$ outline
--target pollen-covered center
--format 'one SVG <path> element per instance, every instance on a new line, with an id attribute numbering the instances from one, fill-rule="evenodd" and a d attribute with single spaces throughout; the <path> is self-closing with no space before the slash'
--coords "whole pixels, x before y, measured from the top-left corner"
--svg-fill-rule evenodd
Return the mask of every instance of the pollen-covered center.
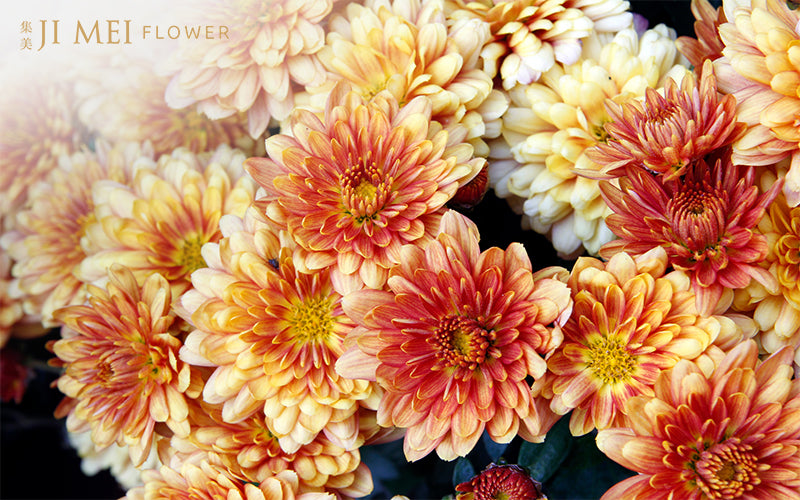
<path id="1" fill-rule="evenodd" d="M 309 297 L 303 302 L 292 307 L 289 320 L 295 339 L 301 342 L 308 343 L 323 343 L 328 340 L 332 332 L 334 324 L 333 312 L 334 304 L 333 298 L 328 297 Z"/>
<path id="2" fill-rule="evenodd" d="M 493 345 L 496 335 L 494 331 L 484 329 L 477 320 L 463 316 L 451 315 L 440 320 L 432 336 L 428 338 L 428 342 L 432 344 L 437 348 L 436 357 L 443 366 L 450 367 L 460 367 L 474 370 L 489 357 L 498 358 L 500 353 Z"/>
<path id="3" fill-rule="evenodd" d="M 686 189 L 680 191 L 667 203 L 668 216 L 672 222 L 672 227 L 680 241 L 693 253 L 696 260 L 700 260 L 707 254 L 715 254 L 726 231 L 727 217 L 729 210 L 727 196 L 705 182 L 700 182 L 696 184 L 687 184 Z"/>
<path id="4" fill-rule="evenodd" d="M 393 178 L 385 175 L 381 167 L 374 159 L 372 151 L 367 151 L 365 155 L 356 158 L 350 157 L 350 165 L 340 177 L 342 203 L 344 212 L 351 217 L 359 224 L 369 220 L 374 220 L 378 214 L 385 206 L 390 197 Z"/>
<path id="5" fill-rule="evenodd" d="M 758 461 L 750 445 L 742 444 L 737 438 L 731 438 L 724 442 L 715 445 L 701 453 L 699 459 L 694 464 L 699 488 L 703 491 L 707 498 L 714 499 L 727 499 L 738 498 L 761 482 L 758 476 Z"/>
<path id="6" fill-rule="evenodd" d="M 637 364 L 636 358 L 630 354 L 623 343 L 622 339 L 613 337 L 603 337 L 589 345 L 588 359 L 587 364 L 589 369 L 605 384 L 611 385 L 629 380 L 632 376 Z"/>
<path id="7" fill-rule="evenodd" d="M 204 243 L 203 239 L 199 237 L 189 237 L 180 242 L 176 260 L 178 265 L 182 267 L 187 276 L 198 269 L 208 267 L 201 254 L 201 250 Z"/>

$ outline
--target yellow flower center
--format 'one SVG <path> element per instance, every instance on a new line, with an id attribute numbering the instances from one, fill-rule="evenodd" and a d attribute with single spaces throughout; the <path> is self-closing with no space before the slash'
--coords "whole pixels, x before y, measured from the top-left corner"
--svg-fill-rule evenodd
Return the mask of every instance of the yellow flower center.
<path id="1" fill-rule="evenodd" d="M 315 342 L 320 343 L 325 342 L 329 337 L 333 328 L 334 319 L 332 315 L 333 307 L 333 299 L 326 297 L 313 297 L 307 299 L 302 303 L 293 307 L 291 311 L 291 315 L 289 322 L 292 326 L 294 336 L 298 341 L 311 343 Z"/>
<path id="2" fill-rule="evenodd" d="M 474 370 L 489 357 L 497 358 L 500 354 L 498 350 L 492 346 L 497 334 L 493 331 L 484 329 L 476 319 L 453 315 L 441 319 L 432 336 L 426 340 L 436 348 L 436 357 L 444 367 L 460 367 Z"/>
<path id="3" fill-rule="evenodd" d="M 342 202 L 344 213 L 352 217 L 359 224 L 369 220 L 373 220 L 390 199 L 393 178 L 387 178 L 372 157 L 372 152 L 368 151 L 365 156 L 359 156 L 355 161 L 351 161 L 351 166 L 341 175 L 340 179 Z"/>
<path id="4" fill-rule="evenodd" d="M 611 385 L 629 380 L 633 374 L 635 368 L 637 364 L 636 358 L 629 353 L 621 339 L 612 337 L 604 337 L 599 340 L 592 343 L 588 354 L 588 360 L 587 365 L 600 380 L 606 384 Z"/>
<path id="5" fill-rule="evenodd" d="M 737 438 L 731 438 L 700 453 L 698 460 L 693 464 L 697 475 L 697 485 L 709 499 L 731 499 L 739 497 L 761 482 L 758 476 L 758 464 L 757 457 L 752 454 L 752 446 L 740 443 Z"/>
<path id="6" fill-rule="evenodd" d="M 179 248 L 177 262 L 184 270 L 187 276 L 198 269 L 207 267 L 207 264 L 204 260 L 201 254 L 202 245 L 205 243 L 200 237 L 191 237 L 182 241 Z"/>

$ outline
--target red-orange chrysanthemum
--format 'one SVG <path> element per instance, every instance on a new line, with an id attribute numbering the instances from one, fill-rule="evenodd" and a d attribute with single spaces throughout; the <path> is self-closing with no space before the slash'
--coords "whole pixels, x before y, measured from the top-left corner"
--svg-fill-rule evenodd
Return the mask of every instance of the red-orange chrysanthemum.
<path id="1" fill-rule="evenodd" d="M 300 261 L 307 269 L 321 269 L 335 264 L 343 274 L 357 276 L 371 288 L 380 288 L 385 281 L 390 267 L 399 262 L 400 246 L 405 243 L 420 244 L 430 239 L 437 228 L 443 207 L 456 191 L 460 182 L 465 183 L 480 170 L 485 160 L 472 158 L 473 148 L 442 130 L 438 123 L 431 121 L 431 102 L 425 97 L 415 98 L 400 108 L 396 98 L 384 91 L 368 102 L 341 83 L 334 90 L 329 98 L 323 121 L 309 111 L 298 109 L 293 116 L 291 129 L 295 137 L 276 135 L 267 139 L 268 159 L 248 159 L 246 169 L 267 191 L 268 197 L 260 201 L 268 216 L 286 229 L 298 243 Z"/>
<path id="2" fill-rule="evenodd" d="M 606 492 L 601 500 L 663 499 L 668 498 L 698 500 L 714 499 L 787 500 L 800 498 L 800 382 L 792 381 L 791 350 L 786 348 L 759 364 L 756 343 L 747 340 L 730 352 L 709 375 L 689 361 L 683 361 L 659 377 L 653 396 L 644 396 L 631 399 L 626 406 L 631 422 L 629 427 L 600 431 L 597 437 L 598 447 L 613 460 L 640 474 L 619 483 Z"/>
<path id="3" fill-rule="evenodd" d="M 671 180 L 660 179 L 639 168 L 627 168 L 628 176 L 620 179 L 620 190 L 609 183 L 601 183 L 603 198 L 614 213 L 605 220 L 607 225 L 620 239 L 603 246 L 600 255 L 607 257 L 621 250 L 634 254 L 641 254 L 656 246 L 665 247 L 671 265 L 690 274 L 699 309 L 704 314 L 710 313 L 726 288 L 743 288 L 754 278 L 774 289 L 774 280 L 759 264 L 768 254 L 766 237 L 753 231 L 770 203 L 780 190 L 780 180 L 761 196 L 754 182 L 754 167 L 748 167 L 741 173 L 742 168 L 725 160 L 718 160 L 710 168 L 703 160 L 691 166 L 683 178 Z"/>
<path id="4" fill-rule="evenodd" d="M 690 64 L 694 67 L 695 73 L 699 76 L 706 60 L 713 61 L 721 57 L 724 46 L 718 31 L 719 26 L 727 21 L 722 7 L 715 8 L 706 0 L 691 0 L 691 10 L 695 18 L 694 29 L 696 39 L 689 36 L 680 36 L 676 41 L 677 48 L 688 60 Z"/>
<path id="5" fill-rule="evenodd" d="M 347 338 L 348 351 L 337 361 L 337 371 L 346 376 L 376 380 L 385 390 L 377 413 L 380 426 L 406 428 L 404 451 L 408 460 L 418 460 L 434 450 L 446 461 L 469 453 L 485 429 L 493 440 L 507 443 L 518 433 L 529 440 L 543 434 L 526 377 L 539 378 L 545 373 L 544 357 L 561 343 L 560 324 L 566 319 L 571 305 L 568 289 L 558 278 L 565 278 L 566 270 L 551 267 L 532 274 L 530 261 L 521 244 L 513 243 L 504 251 L 496 247 L 480 253 L 477 229 L 468 219 L 452 211 L 444 215 L 439 235 L 424 248 L 409 244 L 402 248 L 400 263 L 389 272 L 388 291 L 366 289 L 349 293 L 344 300 L 345 313 L 360 325 Z"/>
<path id="6" fill-rule="evenodd" d="M 562 329 L 564 341 L 548 360 L 548 373 L 533 385 L 534 395 L 540 394 L 551 400 L 550 407 L 556 414 L 564 415 L 571 410 L 570 429 L 573 435 L 583 435 L 594 429 L 625 425 L 624 402 L 631 397 L 643 394 L 652 395 L 652 387 L 661 371 L 671 367 L 679 360 L 696 358 L 712 343 L 724 328 L 736 328 L 732 322 L 723 325 L 717 317 L 701 317 L 697 313 L 688 279 L 680 270 L 666 274 L 667 259 L 663 249 L 657 248 L 634 259 L 626 253 L 618 253 L 606 263 L 593 258 L 583 257 L 576 262 L 568 282 L 574 301 L 572 314 Z"/>
<path id="7" fill-rule="evenodd" d="M 621 104 L 606 99 L 606 106 L 610 120 L 604 127 L 608 135 L 607 141 L 599 143 L 587 153 L 591 159 L 603 166 L 603 173 L 610 176 L 623 175 L 625 166 L 643 167 L 651 171 L 662 174 L 669 180 L 681 176 L 691 164 L 713 151 L 731 143 L 745 130 L 745 124 L 736 121 L 736 99 L 729 95 L 718 97 L 712 62 L 705 62 L 699 84 L 691 75 L 684 76 L 679 88 L 672 79 L 668 79 L 663 90 L 663 95 L 653 88 L 647 88 L 645 100 L 630 99 Z"/>
<path id="8" fill-rule="evenodd" d="M 502 465 L 490 464 L 487 468 L 469 481 L 456 485 L 456 491 L 463 492 L 457 495 L 456 500 L 547 500 L 541 491 L 541 484 L 535 481 L 526 470 L 517 465 Z"/>
<path id="9" fill-rule="evenodd" d="M 192 276 L 193 288 L 181 298 L 182 313 L 195 327 L 186 339 L 181 358 L 195 365 L 211 367 L 213 371 L 205 386 L 203 395 L 205 402 L 221 405 L 224 422 L 238 423 L 259 411 L 263 411 L 267 427 L 287 453 L 296 452 L 302 445 L 310 443 L 321 432 L 342 448 L 351 450 L 359 446 L 358 425 L 360 403 L 370 401 L 368 405 L 374 408 L 378 400 L 375 383 L 347 379 L 335 373 L 334 364 L 343 350 L 343 340 L 355 325 L 342 311 L 341 295 L 334 290 L 334 282 L 329 269 L 306 273 L 299 271 L 293 262 L 291 242 L 284 242 L 285 235 L 251 208 L 243 219 L 225 217 L 220 225 L 223 237 L 219 244 L 207 244 L 202 251 L 210 267 L 195 271 Z"/>
<path id="10" fill-rule="evenodd" d="M 58 380 L 58 388 L 67 396 L 55 413 L 61 418 L 68 413 L 67 426 L 72 433 L 91 429 L 93 442 L 101 448 L 114 444 L 128 445 L 132 461 L 137 465 L 143 463 L 150 451 L 157 423 L 165 422 L 171 431 L 179 436 L 187 436 L 189 432 L 187 397 L 198 397 L 202 387 L 202 379 L 177 357 L 182 342 L 170 331 L 176 317 L 170 313 L 171 299 L 170 286 L 162 276 L 153 273 L 140 288 L 131 270 L 115 264 L 109 271 L 109 282 L 106 290 L 90 285 L 88 304 L 63 308 L 55 311 L 55 319 L 70 329 L 70 334 L 53 344 L 53 350 L 66 370 Z"/>

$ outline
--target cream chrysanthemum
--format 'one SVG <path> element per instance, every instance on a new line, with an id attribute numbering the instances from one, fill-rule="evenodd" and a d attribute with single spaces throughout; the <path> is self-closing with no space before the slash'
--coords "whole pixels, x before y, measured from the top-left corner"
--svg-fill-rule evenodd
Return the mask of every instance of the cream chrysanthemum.
<path id="1" fill-rule="evenodd" d="M 207 0 L 201 5 L 193 5 L 193 11 L 203 13 L 197 24 L 227 27 L 226 32 L 213 39 L 190 39 L 173 55 L 165 70 L 174 75 L 166 93 L 167 102 L 171 107 L 181 108 L 197 102 L 198 109 L 213 119 L 225 118 L 240 112 L 247 112 L 249 132 L 254 139 L 263 134 L 272 118 L 282 120 L 287 117 L 294 104 L 294 93 L 308 84 L 319 85 L 325 80 L 325 72 L 317 58 L 317 53 L 325 43 L 325 35 L 321 23 L 331 10 L 333 0 L 245 0 L 237 2 L 223 2 Z"/>
<path id="2" fill-rule="evenodd" d="M 154 271 L 161 274 L 171 283 L 175 299 L 189 288 L 191 271 L 207 266 L 200 253 L 203 243 L 220 239 L 219 220 L 225 214 L 243 215 L 254 199 L 256 189 L 255 184 L 243 171 L 245 156 L 242 152 L 223 145 L 214 152 L 194 154 L 183 148 L 158 158 L 157 162 L 143 160 L 149 167 L 138 170 L 129 187 L 111 182 L 96 183 L 94 188 L 95 220 L 85 228 L 83 245 L 87 255 L 76 271 L 77 276 L 86 283 L 103 279 L 107 268 L 113 263 L 121 263 L 130 268 L 141 282 Z"/>
<path id="3" fill-rule="evenodd" d="M 309 89 L 312 105 L 317 109 L 323 109 L 328 95 L 338 80 L 345 80 L 365 98 L 370 98 L 387 89 L 401 106 L 418 96 L 430 97 L 432 105 L 432 118 L 446 129 L 463 128 L 479 156 L 487 156 L 488 149 L 480 137 L 498 135 L 500 118 L 508 103 L 499 92 L 493 91 L 491 78 L 477 67 L 480 50 L 490 36 L 488 24 L 475 19 L 454 29 L 447 29 L 443 12 L 443 0 L 406 0 L 382 1 L 376 0 L 364 6 L 353 3 L 347 6 L 346 15 L 336 15 L 331 18 L 327 42 L 320 52 L 320 59 L 329 73 L 329 81 L 323 86 Z"/>
<path id="4" fill-rule="evenodd" d="M 335 372 L 333 365 L 343 351 L 342 341 L 354 325 L 342 311 L 341 296 L 334 288 L 329 268 L 306 274 L 297 270 L 292 258 L 292 243 L 285 240 L 276 227 L 251 208 L 243 218 L 225 217 L 221 223 L 223 238 L 218 244 L 206 244 L 202 254 L 210 266 L 192 274 L 193 290 L 186 293 L 180 303 L 185 316 L 196 327 L 188 336 L 180 357 L 192 364 L 214 368 L 204 390 L 204 401 L 222 405 L 222 417 L 226 422 L 239 423 L 258 411 L 264 412 L 266 426 L 285 452 L 293 453 L 314 440 L 321 432 L 338 446 L 350 450 L 359 445 L 358 414 L 360 401 L 374 409 L 380 395 L 374 384 L 361 380 L 344 379 Z"/>
<path id="5" fill-rule="evenodd" d="M 102 180 L 124 184 L 129 183 L 136 171 L 155 156 L 150 146 L 133 143 L 111 147 L 108 143 L 97 143 L 96 153 L 86 151 L 62 157 L 59 166 L 51 171 L 45 180 L 30 188 L 28 207 L 17 214 L 17 229 L 3 236 L 0 242 L 3 248 L 15 261 L 12 271 L 17 292 L 22 300 L 25 313 L 37 317 L 48 327 L 56 326 L 52 313 L 60 307 L 83 303 L 85 298 L 85 286 L 75 274 L 86 255 L 80 240 L 94 220 L 93 184 Z"/>
<path id="6" fill-rule="evenodd" d="M 783 189 L 790 207 L 800 204 L 800 95 L 800 14 L 795 3 L 775 0 L 753 0 L 738 2 L 730 2 L 723 5 L 728 22 L 719 26 L 719 34 L 725 46 L 722 57 L 715 62 L 720 90 L 735 95 L 737 102 L 737 119 L 746 123 L 750 128 L 734 145 L 733 162 L 754 165 L 769 165 L 791 156 L 791 163 Z"/>
<path id="7" fill-rule="evenodd" d="M 524 212 L 523 225 L 549 236 L 558 252 L 569 256 L 584 248 L 593 254 L 614 237 L 605 226 L 604 219 L 610 212 L 600 195 L 598 181 L 576 175 L 576 171 L 598 170 L 584 152 L 607 138 L 603 125 L 610 119 L 603 104 L 608 99 L 619 102 L 644 96 L 647 88 L 660 88 L 669 77 L 679 81 L 689 71 L 679 64 L 675 44 L 668 29 L 661 25 L 644 33 L 640 38 L 632 28 L 620 31 L 609 44 L 601 45 L 595 34 L 586 41 L 583 58 L 575 64 L 564 67 L 558 64 L 544 74 L 538 83 L 514 89 L 510 93 L 513 104 L 504 120 L 503 133 L 515 161 L 499 161 L 490 166 L 490 182 L 499 196 L 517 198 L 510 202 L 512 207 L 521 205 Z"/>

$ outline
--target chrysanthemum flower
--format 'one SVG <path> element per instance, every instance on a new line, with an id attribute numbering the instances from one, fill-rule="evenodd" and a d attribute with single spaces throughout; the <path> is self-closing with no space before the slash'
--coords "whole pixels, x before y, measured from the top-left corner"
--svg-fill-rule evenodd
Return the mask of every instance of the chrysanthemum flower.
<path id="1" fill-rule="evenodd" d="M 606 263 L 587 257 L 579 258 L 572 271 L 568 283 L 574 302 L 573 313 L 563 327 L 564 341 L 548 360 L 548 374 L 533 385 L 534 394 L 551 398 L 550 408 L 560 416 L 571 410 L 570 429 L 573 435 L 584 435 L 593 429 L 626 425 L 625 401 L 636 395 L 652 395 L 654 384 L 660 372 L 673 366 L 679 359 L 695 359 L 712 343 L 724 328 L 737 328 L 734 322 L 698 315 L 688 278 L 678 270 L 665 275 L 668 263 L 666 254 L 661 247 L 635 258 L 625 253 L 618 253 Z"/>
<path id="2" fill-rule="evenodd" d="M 727 159 L 717 161 L 710 167 L 702 160 L 689 167 L 683 178 L 660 182 L 649 173 L 637 167 L 627 167 L 628 176 L 619 180 L 621 190 L 605 182 L 601 186 L 604 199 L 614 213 L 606 219 L 607 226 L 620 238 L 601 248 L 601 255 L 607 257 L 621 250 L 634 254 L 641 254 L 657 246 L 665 247 L 671 267 L 686 271 L 691 277 L 699 311 L 707 315 L 715 308 L 724 290 L 743 288 L 754 278 L 772 290 L 776 286 L 774 278 L 759 265 L 768 254 L 767 239 L 753 230 L 780 189 L 781 181 L 776 182 L 766 193 L 759 195 L 753 167 L 743 168 L 733 164 Z"/>
<path id="3" fill-rule="evenodd" d="M 681 36 L 675 41 L 678 49 L 695 69 L 697 75 L 707 60 L 713 61 L 721 57 L 724 46 L 718 31 L 719 26 L 727 22 L 724 11 L 721 7 L 715 8 L 706 0 L 691 0 L 691 10 L 695 18 L 694 28 L 696 39 L 689 36 Z"/>
<path id="4" fill-rule="evenodd" d="M 196 103 L 199 110 L 213 119 L 225 118 L 240 112 L 247 112 L 249 132 L 254 139 L 263 134 L 272 118 L 282 120 L 288 116 L 294 104 L 294 93 L 306 85 L 324 83 L 326 73 L 317 58 L 317 53 L 326 41 L 321 22 L 331 10 L 333 0 L 247 0 L 233 3 L 208 0 L 199 5 L 193 5 L 193 11 L 203 13 L 197 24 L 227 27 L 226 33 L 212 39 L 190 39 L 173 55 L 166 68 L 173 76 L 166 93 L 166 100 L 171 107 L 180 108 Z"/>
<path id="5" fill-rule="evenodd" d="M 71 82 L 50 78 L 39 71 L 21 70 L 15 66 L 3 71 L 14 71 L 14 78 L 3 75 L 4 89 L 0 103 L 0 217 L 7 217 L 14 214 L 26 201 L 28 188 L 44 178 L 57 164 L 59 155 L 67 155 L 79 150 L 86 138 L 77 118 L 77 101 Z M 49 71 L 54 67 L 50 64 L 41 64 Z M 11 229 L 15 224 L 6 222 L 6 228 Z"/>
<path id="6" fill-rule="evenodd" d="M 541 491 L 541 485 L 533 479 L 527 471 L 516 465 L 502 465 L 490 464 L 486 469 L 469 481 L 456 485 L 456 491 L 463 492 L 457 495 L 456 500 L 494 500 L 498 499 L 513 500 L 545 500 L 546 498 Z"/>
<path id="7" fill-rule="evenodd" d="M 523 225 L 549 237 L 560 255 L 573 255 L 585 249 L 596 255 L 601 245 L 613 239 L 613 234 L 605 227 L 604 219 L 610 212 L 601 196 L 597 180 L 577 176 L 575 171 L 600 170 L 584 152 L 608 138 L 603 127 L 610 119 L 603 104 L 607 98 L 619 102 L 643 96 L 647 88 L 660 88 L 671 76 L 678 80 L 689 71 L 677 63 L 677 51 L 667 28 L 662 25 L 644 33 L 640 39 L 632 28 L 620 31 L 609 44 L 602 45 L 596 35 L 589 37 L 585 45 L 583 58 L 575 64 L 564 67 L 558 64 L 544 74 L 538 82 L 511 92 L 512 105 L 504 119 L 503 134 L 509 146 L 508 157 L 513 156 L 514 162 L 491 162 L 489 172 L 490 183 L 499 196 L 510 197 L 512 206 L 519 203 L 524 211 Z"/>
<path id="8" fill-rule="evenodd" d="M 499 130 L 499 120 L 508 104 L 499 91 L 493 91 L 492 79 L 477 66 L 481 49 L 490 36 L 488 24 L 478 20 L 472 20 L 447 29 L 443 9 L 443 2 L 434 0 L 393 0 L 369 2 L 364 7 L 353 1 L 343 14 L 332 16 L 325 46 L 320 51 L 319 57 L 329 74 L 327 83 L 319 87 L 309 87 L 313 107 L 323 109 L 328 95 L 337 81 L 345 80 L 367 100 L 383 90 L 390 92 L 401 106 L 419 96 L 430 97 L 432 105 L 432 118 L 452 133 L 463 135 L 473 144 L 479 156 L 486 156 L 489 150 L 481 139 L 489 130 Z"/>
<path id="9" fill-rule="evenodd" d="M 256 185 L 243 171 L 244 154 L 223 144 L 214 152 L 194 154 L 183 148 L 158 158 L 157 162 L 144 162 L 150 167 L 138 170 L 129 187 L 105 181 L 94 185 L 95 220 L 85 228 L 84 248 L 87 254 L 76 273 L 83 282 L 103 281 L 106 269 L 113 263 L 121 263 L 130 268 L 141 282 L 152 273 L 160 273 L 171 283 L 175 299 L 190 287 L 191 272 L 206 265 L 201 253 L 202 244 L 220 239 L 219 220 L 223 214 L 242 215 L 255 197 Z"/>
<path id="10" fill-rule="evenodd" d="M 176 317 L 170 313 L 171 297 L 169 284 L 161 275 L 151 274 L 140 287 L 131 271 L 120 265 L 110 267 L 107 290 L 89 285 L 88 305 L 69 306 L 55 312 L 55 319 L 75 333 L 54 343 L 53 350 L 65 367 L 65 372 L 58 380 L 58 388 L 67 396 L 55 413 L 62 418 L 68 411 L 67 426 L 72 433 L 91 429 L 91 437 L 99 449 L 116 443 L 128 445 L 133 465 L 141 465 L 149 454 L 157 423 L 165 422 L 171 431 L 179 436 L 187 436 L 189 432 L 187 397 L 192 398 L 200 394 L 202 383 L 201 377 L 177 357 L 182 342 L 169 331 Z"/>
<path id="11" fill-rule="evenodd" d="M 711 374 L 705 373 L 693 363 L 684 360 L 658 378 L 653 395 L 633 398 L 626 405 L 631 427 L 602 430 L 597 437 L 597 445 L 609 458 L 640 474 L 618 483 L 604 494 L 603 500 L 654 498 L 786 500 L 800 498 L 800 385 L 791 380 L 791 352 L 786 348 L 759 364 L 755 342 L 747 341 L 730 352 Z"/>
<path id="12" fill-rule="evenodd" d="M 74 274 L 86 256 L 81 240 L 88 226 L 95 221 L 92 188 L 95 182 L 102 180 L 124 183 L 130 182 L 135 170 L 143 164 L 136 160 L 153 158 L 152 148 L 132 143 L 113 147 L 105 143 L 98 143 L 96 153 L 86 151 L 62 157 L 59 166 L 50 171 L 46 179 L 30 188 L 28 207 L 17 214 L 17 229 L 3 236 L 0 242 L 3 248 L 15 261 L 12 272 L 26 314 L 39 317 L 46 327 L 57 326 L 52 317 L 55 310 L 64 306 L 82 304 L 85 298 L 85 286 Z"/>
<path id="13" fill-rule="evenodd" d="M 79 115 L 86 125 L 107 140 L 114 142 L 150 142 L 157 156 L 168 153 L 179 147 L 184 147 L 195 153 L 213 150 L 223 144 L 242 149 L 249 155 L 263 152 L 263 140 L 255 141 L 248 136 L 246 115 L 238 113 L 229 117 L 213 120 L 203 114 L 195 107 L 191 106 L 176 110 L 169 107 L 164 97 L 169 81 L 168 77 L 153 75 L 151 63 L 130 57 L 110 60 L 109 67 L 102 70 L 100 81 L 96 86 L 85 84 L 82 93 L 91 94 L 80 104 Z"/>
<path id="14" fill-rule="evenodd" d="M 292 248 L 283 242 L 277 228 L 257 215 L 255 209 L 250 209 L 243 220 L 233 217 L 225 217 L 220 225 L 224 237 L 219 244 L 207 244 L 202 253 L 210 267 L 195 272 L 192 276 L 193 289 L 182 298 L 181 306 L 196 329 L 189 333 L 180 357 L 193 364 L 215 368 L 204 389 L 204 401 L 221 405 L 224 422 L 239 423 L 259 410 L 263 412 L 269 432 L 278 439 L 283 450 L 291 454 L 310 442 L 321 432 L 342 448 L 352 450 L 358 445 L 358 411 L 360 402 L 378 400 L 374 384 L 366 381 L 345 379 L 335 372 L 334 363 L 344 349 L 342 345 L 345 336 L 355 325 L 342 312 L 341 295 L 334 290 L 330 270 L 326 269 L 309 274 L 298 271 L 292 260 Z"/>
<path id="15" fill-rule="evenodd" d="M 743 133 L 747 125 L 736 121 L 736 99 L 729 95 L 718 97 L 712 62 L 706 61 L 698 84 L 691 74 L 684 76 L 679 88 L 673 79 L 667 80 L 661 92 L 649 87 L 644 100 L 630 99 L 619 104 L 607 99 L 606 105 L 609 121 L 603 126 L 608 137 L 586 152 L 596 165 L 601 165 L 603 173 L 610 176 L 622 176 L 626 166 L 642 167 L 663 175 L 666 181 L 680 177 L 692 163 L 734 141 Z"/>
<path id="16" fill-rule="evenodd" d="M 310 112 L 300 109 L 291 117 L 294 136 L 276 135 L 266 140 L 269 159 L 249 159 L 246 166 L 249 173 L 266 189 L 268 196 L 261 201 L 269 217 L 286 229 L 298 243 L 298 260 L 306 269 L 322 269 L 335 264 L 344 275 L 353 275 L 372 288 L 380 288 L 385 281 L 390 267 L 399 261 L 400 246 L 405 243 L 421 244 L 430 239 L 438 225 L 443 207 L 460 186 L 478 173 L 485 160 L 472 157 L 473 149 L 431 121 L 431 101 L 424 97 L 416 98 L 402 107 L 389 93 L 382 93 L 367 102 L 356 92 L 347 92 L 347 87 L 340 84 L 331 95 L 322 121 Z"/>
<path id="17" fill-rule="evenodd" d="M 287 470 L 265 479 L 258 483 L 246 482 L 230 473 L 213 454 L 207 454 L 203 452 L 195 452 L 188 457 L 175 460 L 156 469 L 143 471 L 144 486 L 129 490 L 124 498 L 128 500 L 159 500 L 167 498 L 171 500 L 336 500 L 334 494 L 313 492 L 309 493 L 298 493 L 299 482 L 295 472 Z"/>
<path id="18" fill-rule="evenodd" d="M 444 215 L 438 237 L 423 248 L 406 244 L 401 251 L 400 263 L 391 270 L 387 291 L 366 289 L 349 293 L 344 300 L 345 312 L 360 326 L 347 337 L 348 351 L 337 361 L 337 371 L 349 377 L 374 379 L 386 390 L 378 408 L 378 424 L 406 428 L 404 451 L 408 460 L 418 460 L 434 450 L 445 461 L 468 454 L 485 429 L 496 442 L 508 442 L 518 434 L 529 440 L 544 434 L 531 399 L 527 377 L 541 378 L 546 366 L 543 358 L 561 343 L 560 325 L 566 318 L 571 306 L 568 290 L 560 278 L 565 278 L 566 270 L 553 267 L 532 273 L 529 258 L 520 244 L 511 244 L 506 251 L 494 247 L 480 254 L 477 229 L 467 218 L 451 211 Z"/>
<path id="19" fill-rule="evenodd" d="M 465 19 L 479 19 L 489 24 L 492 38 L 481 51 L 484 69 L 492 79 L 499 73 L 502 79 L 502 87 L 507 90 L 518 84 L 526 85 L 535 81 L 557 61 L 563 64 L 574 64 L 581 55 L 581 40 L 591 33 L 593 22 L 585 13 L 578 9 L 565 7 L 565 0 L 514 0 L 493 2 L 489 0 L 469 2 L 462 0 L 452 0 L 448 10 L 453 9 L 447 17 L 457 21 Z"/>
<path id="20" fill-rule="evenodd" d="M 314 440 L 302 446 L 295 453 L 287 453 L 282 450 L 277 438 L 270 432 L 263 413 L 255 413 L 239 423 L 224 423 L 220 406 L 203 404 L 189 414 L 193 429 L 189 439 L 193 445 L 201 449 L 214 452 L 233 475 L 255 483 L 286 470 L 292 470 L 297 474 L 299 482 L 298 492 L 329 492 L 337 494 L 337 498 L 359 498 L 371 493 L 373 486 L 370 470 L 361 461 L 358 449 L 346 450 L 334 444 L 322 434 L 318 434 Z"/>
<path id="21" fill-rule="evenodd" d="M 719 33 L 725 45 L 722 58 L 716 61 L 719 89 L 736 97 L 738 118 L 750 126 L 744 136 L 734 144 L 734 162 L 753 165 L 769 165 L 789 156 L 793 159 L 783 188 L 789 205 L 794 206 L 800 203 L 800 130 L 797 117 L 800 113 L 800 64 L 797 53 L 800 48 L 800 12 L 793 3 L 769 0 L 754 0 L 732 3 L 736 8 L 724 6 L 728 22 L 720 26 Z"/>

